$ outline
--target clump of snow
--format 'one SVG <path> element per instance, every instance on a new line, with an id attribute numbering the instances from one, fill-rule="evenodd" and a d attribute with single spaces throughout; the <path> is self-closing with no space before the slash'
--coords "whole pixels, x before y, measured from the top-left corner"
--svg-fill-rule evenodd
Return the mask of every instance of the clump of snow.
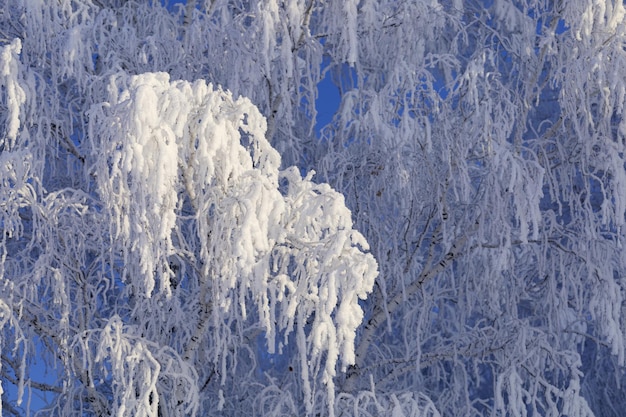
<path id="1" fill-rule="evenodd" d="M 304 390 L 310 408 L 313 400 L 307 370 L 310 363 L 324 363 L 322 379 L 332 399 L 334 392 L 333 380 L 339 361 L 343 369 L 355 362 L 354 343 L 356 330 L 364 317 L 358 302 L 371 292 L 377 272 L 377 265 L 363 236 L 352 228 L 351 215 L 342 196 L 326 184 L 314 184 L 311 174 L 304 179 L 295 167 L 280 172 L 280 157 L 265 138 L 266 120 L 247 98 L 233 99 L 232 95 L 203 82 L 171 81 L 165 73 L 148 73 L 130 77 L 122 75 L 112 79 L 109 89 L 111 102 L 91 109 L 90 138 L 101 143 L 92 148 L 104 150 L 95 156 L 99 191 L 111 215 L 112 238 L 124 257 L 127 281 L 149 298 L 157 291 L 167 296 L 171 294 L 168 258 L 181 249 L 176 247 L 172 234 L 180 222 L 180 205 L 189 204 L 194 213 L 195 229 L 200 246 L 198 255 L 203 266 L 204 282 L 199 302 L 211 302 L 213 326 L 228 326 L 228 318 L 245 320 L 252 302 L 266 331 L 269 350 L 274 351 L 276 334 L 282 332 L 285 338 L 294 330 L 300 352 Z M 186 358 L 191 356 L 198 343 L 187 346 Z M 223 342 L 222 350 L 226 353 L 228 346 Z M 198 331 L 207 331 L 202 324 Z"/>
<path id="2" fill-rule="evenodd" d="M 4 145 L 6 149 L 11 149 L 15 143 L 20 125 L 20 108 L 24 103 L 26 99 L 26 95 L 20 84 L 18 79 L 19 71 L 19 55 L 21 51 L 21 43 L 20 39 L 14 39 L 10 44 L 4 47 L 0 48 L 0 85 L 5 91 L 4 97 L 1 97 L 6 107 L 7 114 L 6 139 L 0 137 L 0 145 Z"/>

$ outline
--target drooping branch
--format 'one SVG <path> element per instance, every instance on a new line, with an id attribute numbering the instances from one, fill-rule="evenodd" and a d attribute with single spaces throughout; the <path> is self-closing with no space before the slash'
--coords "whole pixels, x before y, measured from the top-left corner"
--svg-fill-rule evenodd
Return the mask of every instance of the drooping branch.
<path id="1" fill-rule="evenodd" d="M 444 271 L 457 259 L 470 253 L 472 248 L 467 246 L 468 241 L 471 241 L 472 235 L 475 228 L 469 230 L 465 233 L 454 240 L 446 254 L 440 258 L 438 262 L 433 265 L 430 261 L 426 261 L 424 269 L 415 281 L 406 287 L 404 291 L 397 294 L 387 302 L 385 311 L 381 306 L 376 305 L 371 316 L 364 325 L 363 329 L 356 352 L 356 363 L 349 373 L 343 388 L 345 392 L 352 392 L 356 387 L 356 383 L 362 376 L 359 367 L 363 362 L 378 330 L 385 321 L 387 317 L 393 315 L 402 304 L 420 290 L 425 282 L 433 279 Z M 429 255 L 429 260 L 433 255 L 434 251 L 433 247 L 435 240 L 432 240 Z M 439 234 L 440 226 L 435 230 L 435 234 Z"/>

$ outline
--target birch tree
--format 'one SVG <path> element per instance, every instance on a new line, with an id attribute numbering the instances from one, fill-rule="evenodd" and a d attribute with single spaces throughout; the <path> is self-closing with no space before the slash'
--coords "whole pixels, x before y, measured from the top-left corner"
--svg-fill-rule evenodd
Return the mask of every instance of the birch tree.
<path id="1" fill-rule="evenodd" d="M 624 4 L 613 0 L 496 0 L 340 1 L 294 0 L 244 1 L 214 0 L 173 3 L 70 0 L 47 2 L 5 0 L 0 2 L 0 223 L 4 230 L 0 244 L 1 386 L 3 415 L 70 415 L 163 416 L 207 415 L 494 416 L 618 416 L 625 405 L 622 396 L 625 350 L 623 225 L 626 212 L 624 38 Z M 321 123 L 320 112 L 333 112 L 330 122 Z M 337 103 L 324 92 L 336 90 Z"/>

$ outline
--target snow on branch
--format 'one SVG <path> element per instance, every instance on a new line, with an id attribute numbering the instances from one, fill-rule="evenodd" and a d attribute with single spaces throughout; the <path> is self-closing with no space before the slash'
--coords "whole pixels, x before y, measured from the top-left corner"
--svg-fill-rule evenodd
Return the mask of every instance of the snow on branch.
<path id="1" fill-rule="evenodd" d="M 12 310 L 13 299 L 12 301 L 13 286 L 11 282 L 5 281 L 2 273 L 0 277 L 2 281 L 0 288 L 0 330 L 4 330 L 5 327 L 11 327 L 14 335 L 13 349 L 13 353 L 20 355 L 19 363 L 15 363 L 13 371 L 16 375 L 17 379 L 17 406 L 21 405 L 24 395 L 24 391 L 26 379 L 25 375 L 28 351 L 27 340 L 20 326 L 19 317 L 16 317 Z M 5 349 L 9 353 L 9 341 L 0 339 L 0 349 L 3 353 L 3 359 L 0 363 L 0 370 L 2 372 L 2 364 L 5 360 Z M 0 394 L 3 394 L 2 382 L 0 380 Z M 2 414 L 2 404 L 0 404 L 0 417 Z M 0 372 L 0 376 L 5 374 Z M 21 350 L 21 354 L 17 353 Z"/>
<path id="2" fill-rule="evenodd" d="M 193 209 L 203 275 L 197 302 L 211 308 L 210 314 L 201 315 L 196 332 L 206 332 L 209 317 L 215 327 L 228 326 L 229 320 L 247 320 L 250 301 L 254 302 L 260 323 L 265 330 L 270 353 L 275 349 L 277 332 L 282 332 L 285 338 L 295 330 L 300 355 L 305 395 L 311 407 L 313 397 L 307 367 L 323 363 L 322 380 L 327 386 L 331 402 L 334 394 L 333 378 L 339 360 L 343 369 L 355 361 L 354 347 L 355 333 L 364 315 L 357 301 L 371 292 L 377 272 L 377 265 L 363 236 L 352 228 L 351 215 L 342 196 L 325 184 L 311 182 L 312 173 L 304 179 L 295 167 L 280 172 L 280 157 L 265 138 L 266 121 L 253 104 L 246 98 L 233 99 L 232 95 L 203 82 L 170 81 L 165 73 L 148 73 L 132 77 L 121 75 L 112 79 L 109 87 L 110 101 L 90 110 L 90 138 L 96 142 L 95 169 L 100 194 L 110 213 L 112 246 L 123 255 L 125 282 L 146 298 L 156 294 L 171 295 L 169 258 L 179 251 L 171 234 L 181 220 L 180 207 L 187 204 Z M 203 335 L 195 334 L 184 355 L 191 359 Z M 227 355 L 228 343 L 217 340 L 217 351 Z"/>
<path id="3" fill-rule="evenodd" d="M 5 130 L 6 138 L 0 137 L 0 147 L 4 146 L 7 149 L 11 149 L 15 144 L 20 124 L 20 108 L 24 103 L 27 97 L 18 80 L 19 72 L 19 55 L 21 51 L 21 43 L 20 39 L 15 39 L 7 46 L 0 48 L 0 86 L 4 93 L 0 98 L 3 110 L 6 111 L 6 125 Z"/>
<path id="4" fill-rule="evenodd" d="M 106 378 L 109 371 L 113 379 L 113 388 L 115 401 L 112 405 L 115 416 L 154 417 L 161 415 L 158 409 L 175 406 L 186 414 L 196 415 L 198 407 L 198 391 L 195 382 L 197 376 L 192 368 L 187 364 L 171 349 L 154 344 L 138 336 L 133 326 L 126 326 L 118 316 L 114 316 L 98 334 L 95 362 L 101 365 Z M 160 392 L 171 398 L 169 404 L 159 404 Z M 169 389 L 165 392 L 162 388 L 165 383 Z"/>

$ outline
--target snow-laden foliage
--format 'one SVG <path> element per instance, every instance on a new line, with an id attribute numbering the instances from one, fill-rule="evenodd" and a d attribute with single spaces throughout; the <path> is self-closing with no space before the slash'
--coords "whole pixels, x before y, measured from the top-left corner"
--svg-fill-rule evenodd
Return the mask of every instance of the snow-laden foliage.
<path id="1" fill-rule="evenodd" d="M 361 251 L 369 248 L 363 236 L 352 228 L 351 214 L 342 197 L 325 184 L 317 185 L 311 182 L 311 175 L 303 179 L 295 168 L 280 172 L 280 157 L 265 138 L 266 121 L 248 99 L 233 99 L 231 94 L 215 89 L 203 81 L 170 83 L 168 74 L 148 74 L 113 79 L 109 88 L 111 101 L 92 108 L 89 135 L 97 152 L 94 172 L 102 200 L 109 211 L 111 220 L 110 249 L 123 255 L 122 281 L 141 299 L 150 299 L 155 292 L 168 299 L 172 297 L 173 283 L 172 256 L 183 256 L 173 234 L 181 209 L 191 211 L 179 221 L 192 223 L 199 246 L 197 257 L 199 271 L 196 303 L 210 315 L 218 333 L 231 326 L 231 321 L 246 320 L 250 301 L 254 302 L 258 310 L 255 314 L 267 335 L 269 352 L 274 353 L 276 332 L 281 331 L 286 339 L 295 330 L 303 370 L 313 363 L 323 362 L 323 381 L 332 397 L 337 364 L 341 361 L 343 369 L 354 364 L 354 333 L 364 317 L 358 302 L 371 292 L 377 272 L 377 265 L 372 256 Z M 187 361 L 195 356 L 203 334 L 192 334 L 183 354 Z M 230 348 L 226 341 L 215 339 L 216 360 L 225 360 Z M 312 401 L 310 381 L 304 372 L 303 384 L 308 401 Z M 112 348 L 116 355 L 129 354 Z"/>
<path id="2" fill-rule="evenodd" d="M 13 146 L 20 126 L 20 121 L 19 116 L 20 110 L 20 106 L 24 104 L 25 98 L 25 93 L 20 84 L 18 77 L 19 73 L 18 68 L 18 61 L 17 57 L 21 50 L 21 41 L 15 38 L 10 45 L 2 48 L 2 52 L 0 56 L 0 85 L 3 89 L 5 93 L 3 96 L 4 106 L 6 106 L 6 122 L 5 120 L 6 131 L 3 135 L 3 139 L 0 145 L 9 149 Z"/>
<path id="3" fill-rule="evenodd" d="M 0 268 L 2 415 L 21 416 L 42 408 L 42 415 L 201 415 L 498 416 L 622 416 L 626 352 L 625 287 L 626 143 L 626 8 L 621 0 L 460 0 L 262 1 L 206 0 L 136 2 L 116 0 L 0 1 Z"/>

